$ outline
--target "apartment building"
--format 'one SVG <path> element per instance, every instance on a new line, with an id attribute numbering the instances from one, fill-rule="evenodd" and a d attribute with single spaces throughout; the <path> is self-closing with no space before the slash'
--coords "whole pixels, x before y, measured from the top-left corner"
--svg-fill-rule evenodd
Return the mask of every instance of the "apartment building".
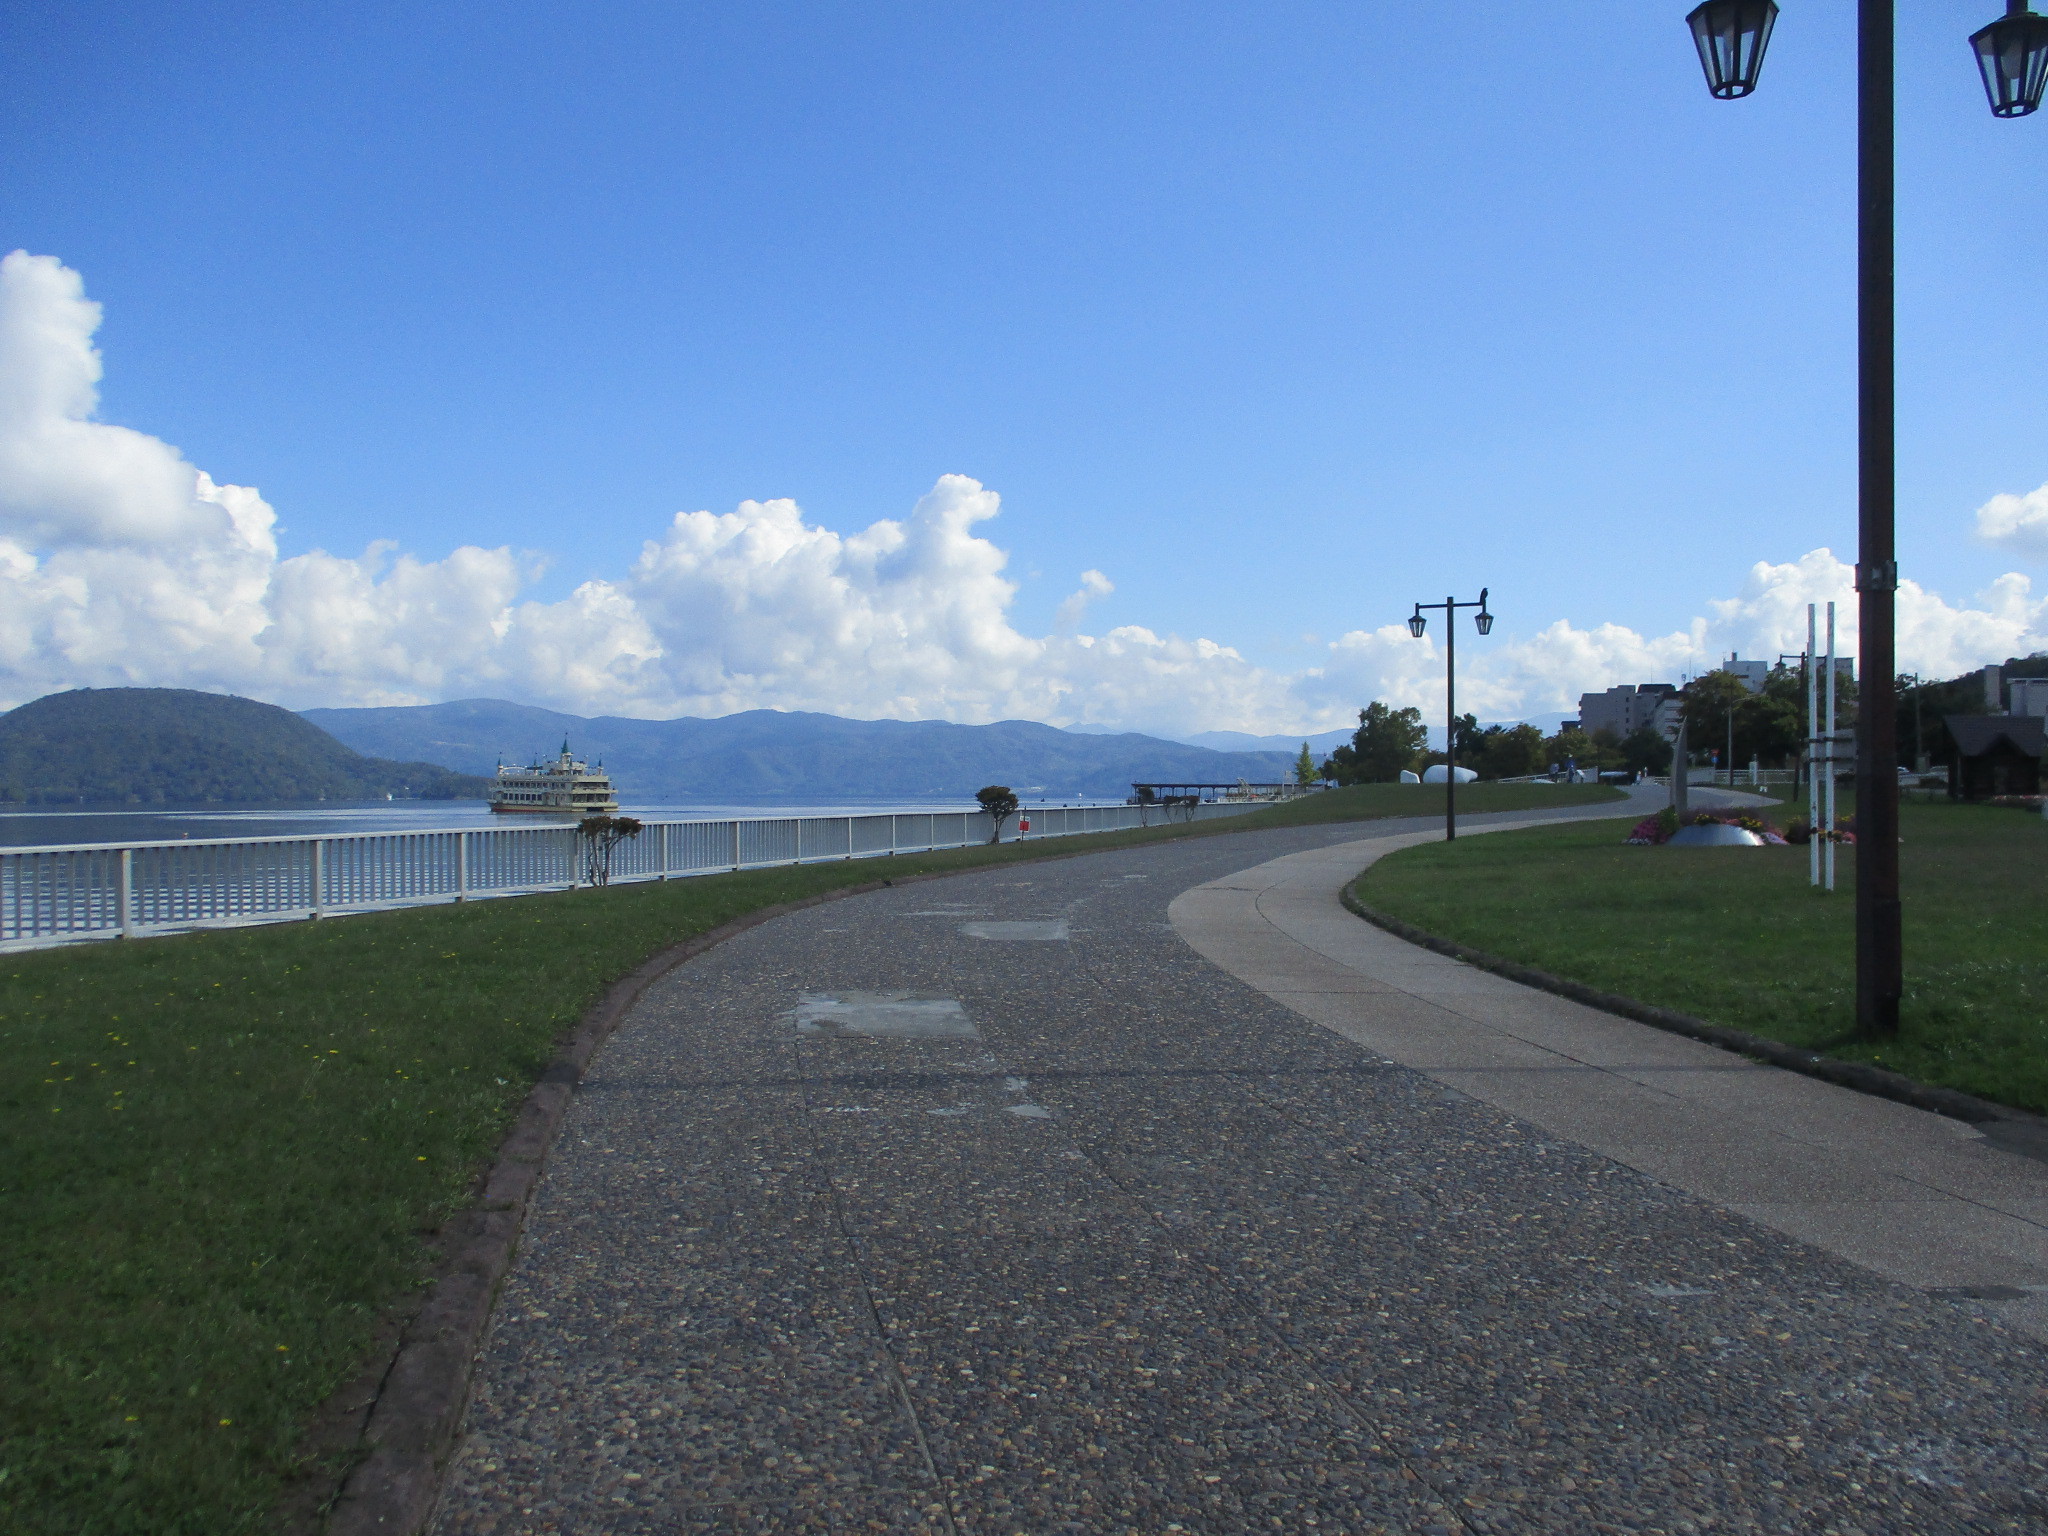
<path id="1" fill-rule="evenodd" d="M 1679 706 L 1677 686 L 1666 683 L 1615 686 L 1600 693 L 1581 694 L 1579 725 L 1589 735 L 1606 729 L 1623 739 L 1646 726 L 1668 734 L 1675 730 Z"/>

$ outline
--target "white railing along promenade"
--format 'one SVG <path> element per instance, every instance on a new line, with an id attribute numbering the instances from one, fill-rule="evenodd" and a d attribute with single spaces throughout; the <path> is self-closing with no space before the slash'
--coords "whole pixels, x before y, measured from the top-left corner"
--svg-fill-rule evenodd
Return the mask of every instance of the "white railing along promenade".
<path id="1" fill-rule="evenodd" d="M 567 890 L 592 883 L 590 848 L 571 821 L 544 824 L 163 842 L 0 848 L 0 949 L 319 917 L 399 906 Z M 962 811 L 644 822 L 644 831 L 612 849 L 609 878 L 614 883 L 687 877 L 745 869 L 932 851 L 987 842 L 992 828 L 986 812 Z M 1122 804 L 1028 808 L 1031 840 L 1160 824 L 1192 814 L 1201 819 L 1256 808 L 1238 802 L 1173 809 Z"/>

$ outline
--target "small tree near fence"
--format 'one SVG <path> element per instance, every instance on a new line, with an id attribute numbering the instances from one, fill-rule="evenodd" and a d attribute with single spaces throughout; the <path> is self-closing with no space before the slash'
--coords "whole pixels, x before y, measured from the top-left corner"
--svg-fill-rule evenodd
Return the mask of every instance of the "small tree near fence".
<path id="1" fill-rule="evenodd" d="M 1004 822 L 1019 811 L 1020 805 L 1019 798 L 1009 786 L 989 785 L 977 790 L 975 798 L 991 819 L 992 825 L 991 843 L 999 842 Z"/>
<path id="2" fill-rule="evenodd" d="M 644 828 L 639 820 L 626 816 L 597 815 L 585 818 L 579 823 L 578 832 L 583 845 L 584 876 L 592 886 L 605 886 L 609 884 L 613 851 L 623 841 L 637 837 Z"/>

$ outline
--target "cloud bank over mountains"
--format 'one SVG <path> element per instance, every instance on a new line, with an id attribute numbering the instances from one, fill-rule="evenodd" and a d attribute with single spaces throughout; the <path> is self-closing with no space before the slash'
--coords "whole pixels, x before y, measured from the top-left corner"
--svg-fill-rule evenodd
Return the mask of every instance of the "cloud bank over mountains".
<path id="1" fill-rule="evenodd" d="M 92 342 L 101 311 L 57 258 L 16 252 L 0 260 L 0 705 L 73 686 L 160 685 L 231 691 L 290 706 L 400 704 L 491 694 L 583 713 L 667 718 L 767 707 L 875 717 L 1099 723 L 1174 735 L 1206 728 L 1285 733 L 1344 724 L 1373 696 L 1437 709 L 1443 692 L 1436 633 L 1417 643 L 1400 623 L 1337 637 L 1316 666 L 1293 673 L 1258 667 L 1226 644 L 1126 625 L 1084 634 L 1087 607 L 1115 591 L 1109 575 L 1087 570 L 1043 637 L 1016 629 L 1007 553 L 979 530 L 999 513 L 999 496 L 966 475 L 945 474 L 906 516 L 844 535 L 813 523 L 788 499 L 676 514 L 620 577 L 587 582 L 557 603 L 529 598 L 543 555 L 469 546 L 426 560 L 381 540 L 353 558 L 317 551 L 280 558 L 273 510 L 255 489 L 217 483 L 161 439 L 94 419 L 103 364 Z M 1801 645 L 1806 602 L 1836 600 L 1853 627 L 1852 570 L 1823 548 L 1783 564 L 1757 563 L 1742 590 L 1671 634 L 1648 637 L 1612 623 L 1581 630 L 1563 621 L 1466 651 L 1459 700 L 1487 719 L 1573 709 L 1580 690 L 1698 671 L 1731 650 L 1768 657 Z M 1904 582 L 1899 598 L 1901 667 L 1943 676 L 2040 645 L 2044 607 L 2024 575 L 2006 574 L 1965 608 Z M 2023 497 L 1999 496 L 1978 512 L 1978 534 L 2023 559 L 2048 559 L 2048 486 Z"/>

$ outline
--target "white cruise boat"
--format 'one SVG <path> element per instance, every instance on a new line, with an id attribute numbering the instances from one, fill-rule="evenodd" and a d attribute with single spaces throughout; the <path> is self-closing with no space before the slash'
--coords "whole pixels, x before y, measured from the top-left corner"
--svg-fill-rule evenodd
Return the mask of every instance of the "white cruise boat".
<path id="1" fill-rule="evenodd" d="M 614 813 L 620 808 L 616 794 L 600 763 L 594 771 L 589 764 L 572 756 L 566 738 L 558 758 L 524 767 L 499 764 L 489 799 L 493 812 L 570 814 L 582 816 Z"/>

